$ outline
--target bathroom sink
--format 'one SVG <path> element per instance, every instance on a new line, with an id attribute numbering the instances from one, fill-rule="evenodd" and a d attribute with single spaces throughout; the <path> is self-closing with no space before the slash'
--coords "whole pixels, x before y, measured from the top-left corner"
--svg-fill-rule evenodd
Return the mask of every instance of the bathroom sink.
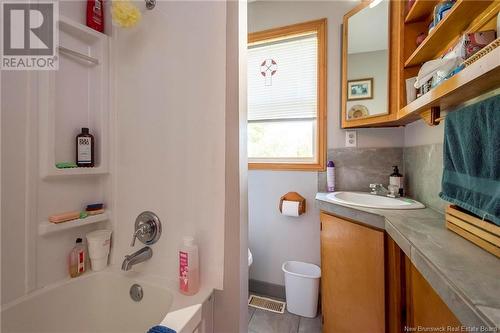
<path id="1" fill-rule="evenodd" d="M 342 191 L 340 192 L 334 192 L 327 195 L 327 198 L 333 202 L 343 205 L 357 206 L 361 207 L 381 209 L 421 209 L 426 207 L 419 202 L 408 198 L 393 198 L 371 194 L 364 192 L 346 192 Z"/>

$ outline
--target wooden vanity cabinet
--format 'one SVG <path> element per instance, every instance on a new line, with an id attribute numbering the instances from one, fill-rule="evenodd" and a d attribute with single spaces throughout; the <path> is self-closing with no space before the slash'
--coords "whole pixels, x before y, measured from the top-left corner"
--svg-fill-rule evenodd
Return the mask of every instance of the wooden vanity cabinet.
<path id="1" fill-rule="evenodd" d="M 406 299 L 407 325 L 410 327 L 461 327 L 460 322 L 444 302 L 415 267 L 410 261 L 408 257 L 405 257 L 406 267 Z"/>
<path id="2" fill-rule="evenodd" d="M 385 332 L 385 316 L 384 247 L 384 231 L 374 229 L 334 216 L 321 213 L 321 259 L 322 267 L 321 294 L 323 317 L 323 333 L 343 333 L 352 332 L 362 333 Z"/>
<path id="3" fill-rule="evenodd" d="M 391 237 L 382 230 L 322 212 L 320 216 L 321 224 L 321 266 L 322 270 L 321 287 L 321 294 L 323 325 L 323 333 L 398 333 L 405 332 L 405 327 L 456 327 L 461 325 L 459 321 Z"/>

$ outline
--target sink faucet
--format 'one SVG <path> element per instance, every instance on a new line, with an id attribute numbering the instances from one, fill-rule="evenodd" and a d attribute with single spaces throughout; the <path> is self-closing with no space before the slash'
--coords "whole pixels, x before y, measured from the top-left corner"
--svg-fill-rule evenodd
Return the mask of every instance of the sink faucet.
<path id="1" fill-rule="evenodd" d="M 381 195 L 385 196 L 389 194 L 389 192 L 387 189 L 386 190 L 382 184 L 377 184 L 370 184 L 369 186 L 371 190 L 370 194 L 377 195 Z"/>
<path id="2" fill-rule="evenodd" d="M 124 260 L 122 264 L 122 270 L 127 271 L 129 271 L 133 266 L 137 264 L 145 261 L 151 258 L 153 254 L 153 253 L 152 249 L 148 246 L 146 246 L 130 255 L 126 255 Z"/>

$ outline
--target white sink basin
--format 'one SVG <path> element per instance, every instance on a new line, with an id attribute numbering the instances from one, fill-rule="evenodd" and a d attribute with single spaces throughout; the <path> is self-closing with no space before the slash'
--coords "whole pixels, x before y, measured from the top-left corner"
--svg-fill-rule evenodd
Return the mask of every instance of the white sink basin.
<path id="1" fill-rule="evenodd" d="M 347 205 L 380 209 L 421 209 L 426 207 L 419 202 L 408 198 L 393 198 L 375 195 L 364 192 L 334 192 L 327 195 L 327 198 L 333 202 L 343 205 Z"/>

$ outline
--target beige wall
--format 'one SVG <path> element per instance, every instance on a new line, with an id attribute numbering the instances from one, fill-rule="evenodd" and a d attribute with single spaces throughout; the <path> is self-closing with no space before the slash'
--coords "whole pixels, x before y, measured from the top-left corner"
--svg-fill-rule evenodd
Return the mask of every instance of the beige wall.
<path id="1" fill-rule="evenodd" d="M 444 138 L 444 122 L 442 122 L 437 126 L 432 127 L 426 124 L 423 120 L 419 120 L 406 126 L 404 132 L 404 143 L 405 147 L 424 145 L 438 143 L 442 143 Z"/>

